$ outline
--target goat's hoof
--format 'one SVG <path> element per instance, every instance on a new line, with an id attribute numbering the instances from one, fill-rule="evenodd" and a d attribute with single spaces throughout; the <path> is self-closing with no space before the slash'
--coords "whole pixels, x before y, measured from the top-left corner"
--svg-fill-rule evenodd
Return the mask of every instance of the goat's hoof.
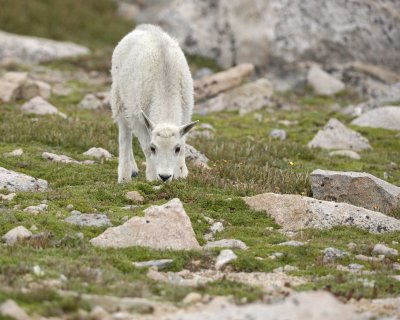
<path id="1" fill-rule="evenodd" d="M 138 171 L 132 171 L 131 176 L 133 178 L 138 176 Z"/>

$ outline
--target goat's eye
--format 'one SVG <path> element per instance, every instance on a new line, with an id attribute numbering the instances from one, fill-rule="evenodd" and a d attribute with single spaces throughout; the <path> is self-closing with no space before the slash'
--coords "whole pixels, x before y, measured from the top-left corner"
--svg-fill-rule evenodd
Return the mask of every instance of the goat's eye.
<path id="1" fill-rule="evenodd" d="M 153 154 L 155 154 L 156 150 L 154 146 L 151 146 L 150 149 Z"/>
<path id="2" fill-rule="evenodd" d="M 180 147 L 176 147 L 175 149 L 175 153 L 178 154 L 180 152 L 181 148 Z"/>

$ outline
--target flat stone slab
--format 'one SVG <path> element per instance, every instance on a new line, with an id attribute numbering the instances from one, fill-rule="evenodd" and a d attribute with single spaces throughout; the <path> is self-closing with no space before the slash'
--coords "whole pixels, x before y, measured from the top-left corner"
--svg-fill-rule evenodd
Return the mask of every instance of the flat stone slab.
<path id="1" fill-rule="evenodd" d="M 337 226 L 355 226 L 369 231 L 373 233 L 380 233 L 400 230 L 400 220 L 387 216 L 382 213 L 344 203 L 338 203 L 320 200 L 308 197 L 297 195 L 280 194 L 270 193 L 266 193 L 254 196 L 242 198 L 253 210 L 264 211 L 274 218 L 277 223 L 286 231 L 296 231 L 307 228 L 328 229 Z"/>
<path id="2" fill-rule="evenodd" d="M 24 174 L 13 171 L 0 167 L 0 189 L 5 189 L 11 192 L 42 192 L 48 190 L 48 182 L 44 180 L 35 178 Z"/>
<path id="3" fill-rule="evenodd" d="M 331 201 L 344 202 L 368 209 L 385 213 L 389 213 L 400 207 L 400 188 L 370 174 L 361 172 L 346 172 L 322 170 L 318 169 L 312 172 L 310 176 L 313 197 L 317 199 Z"/>
<path id="4" fill-rule="evenodd" d="M 189 250 L 201 248 L 196 239 L 191 222 L 184 209 L 180 200 L 175 198 L 163 205 L 159 206 L 151 206 L 144 211 L 144 217 L 134 217 L 129 220 L 120 226 L 109 228 L 97 237 L 89 240 L 94 246 L 119 248 L 136 246 L 149 247 L 156 249 Z"/>
<path id="5" fill-rule="evenodd" d="M 203 248 L 203 249 L 208 250 L 218 248 L 240 249 L 244 250 L 248 249 L 247 245 L 242 241 L 241 240 L 233 239 L 220 239 L 222 240 L 213 241 L 209 241 Z"/>

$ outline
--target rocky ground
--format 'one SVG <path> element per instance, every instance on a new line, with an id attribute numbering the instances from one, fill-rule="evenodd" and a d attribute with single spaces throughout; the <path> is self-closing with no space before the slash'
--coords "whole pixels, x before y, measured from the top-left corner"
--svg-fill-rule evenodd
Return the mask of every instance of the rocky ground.
<path id="1" fill-rule="evenodd" d="M 267 316 L 276 319 L 397 319 L 400 315 L 400 243 L 400 100 L 399 75 L 382 67 L 356 62 L 330 69 L 315 63 L 306 63 L 301 77 L 307 84 L 285 92 L 276 90 L 277 84 L 257 71 L 253 64 L 242 64 L 222 71 L 211 61 L 193 56 L 188 57 L 195 80 L 196 104 L 194 118 L 201 122 L 189 138 L 186 148 L 190 174 L 187 180 L 164 184 L 147 182 L 144 176 L 145 162 L 136 140 L 133 146 L 141 174 L 130 184 L 117 185 L 117 130 L 111 119 L 108 98 L 109 83 L 109 53 L 115 42 L 133 26 L 117 17 L 115 4 L 102 0 L 94 7 L 83 4 L 77 18 L 94 9 L 103 11 L 115 34 L 103 32 L 105 23 L 81 26 L 81 35 L 69 24 L 48 34 L 34 24 L 25 27 L 22 22 L 0 19 L 0 28 L 8 32 L 0 34 L 0 291 L 0 319 L 263 319 Z M 21 33 L 61 40 L 73 40 L 80 44 L 16 37 L 9 33 L 16 29 Z M 38 10 L 32 1 L 29 15 Z M 90 41 L 90 34 L 97 35 L 96 40 Z"/>

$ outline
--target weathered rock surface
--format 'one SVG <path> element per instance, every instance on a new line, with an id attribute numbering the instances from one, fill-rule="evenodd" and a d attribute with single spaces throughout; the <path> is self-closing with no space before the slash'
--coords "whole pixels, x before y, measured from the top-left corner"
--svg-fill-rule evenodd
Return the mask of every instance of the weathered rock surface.
<path id="1" fill-rule="evenodd" d="M 381 213 L 344 203 L 339 203 L 324 201 L 298 195 L 286 195 L 270 193 L 266 193 L 242 199 L 253 209 L 266 212 L 275 219 L 278 224 L 282 226 L 284 230 L 291 231 L 295 231 L 307 228 L 328 229 L 334 226 L 355 226 L 369 231 L 373 233 L 379 233 L 400 230 L 400 220 L 385 215 Z"/>
<path id="2" fill-rule="evenodd" d="M 18 226 L 10 230 L 4 235 L 2 236 L 2 240 L 7 243 L 7 244 L 12 245 L 19 241 L 23 240 L 28 239 L 32 236 L 32 232 L 22 226 Z"/>
<path id="3" fill-rule="evenodd" d="M 0 307 L 0 316 L 9 317 L 12 319 L 19 320 L 29 320 L 31 319 L 23 309 L 13 300 L 7 300 L 1 304 Z"/>
<path id="4" fill-rule="evenodd" d="M 24 212 L 27 212 L 35 215 L 48 209 L 48 205 L 43 203 L 35 206 L 30 206 L 24 209 Z"/>
<path id="5" fill-rule="evenodd" d="M 275 139 L 284 140 L 287 138 L 287 134 L 285 130 L 281 129 L 274 129 L 270 132 L 270 136 Z"/>
<path id="6" fill-rule="evenodd" d="M 16 194 L 17 193 L 9 193 L 11 194 L 3 195 L 5 194 L 0 194 L 0 200 L 3 201 L 11 201 L 15 198 Z"/>
<path id="7" fill-rule="evenodd" d="M 310 176 L 312 192 L 314 198 L 323 200 L 332 201 L 343 202 L 368 209 L 385 213 L 389 213 L 400 207 L 400 187 L 395 186 L 368 173 L 331 171 L 317 169 L 312 172 Z"/>
<path id="8" fill-rule="evenodd" d="M 270 304 L 253 303 L 248 305 L 238 306 L 234 304 L 226 303 L 204 310 L 193 312 L 183 312 L 173 315 L 164 317 L 163 320 L 244 320 L 250 319 L 253 320 L 263 320 L 267 319 L 282 320 L 290 319 L 297 320 L 318 320 L 322 319 L 331 320 L 335 320 L 339 319 L 346 320 L 356 320 L 369 319 L 362 315 L 357 313 L 353 307 L 343 304 L 328 292 L 318 291 L 316 292 L 302 292 L 291 295 L 282 302 Z"/>
<path id="9" fill-rule="evenodd" d="M 21 90 L 21 98 L 25 99 L 29 99 L 33 98 L 37 96 L 40 96 L 46 99 L 50 98 L 51 94 L 51 86 L 47 83 L 42 81 L 30 79 L 28 79 L 22 87 Z"/>
<path id="10" fill-rule="evenodd" d="M 57 108 L 39 96 L 38 96 L 34 98 L 33 98 L 21 106 L 21 110 L 27 113 L 31 114 L 42 115 L 51 114 L 55 114 L 61 116 L 62 118 L 66 118 L 65 114 L 61 112 L 59 112 Z"/>
<path id="11" fill-rule="evenodd" d="M 216 270 L 218 270 L 222 269 L 225 265 L 234 260 L 238 258 L 237 257 L 235 253 L 232 250 L 228 249 L 223 249 L 219 254 L 216 260 L 215 266 Z"/>
<path id="12" fill-rule="evenodd" d="M 355 131 L 348 128 L 336 119 L 333 118 L 328 121 L 323 130 L 320 130 L 317 134 L 308 144 L 308 148 L 317 148 L 317 147 L 325 149 L 346 149 L 350 150 L 359 151 L 371 149 L 371 147 L 368 140 Z"/>
<path id="13" fill-rule="evenodd" d="M 261 109 L 269 104 L 273 93 L 273 88 L 271 83 L 264 77 L 253 82 L 251 82 L 224 92 L 213 98 L 195 105 L 194 112 L 202 114 L 207 113 L 223 111 L 239 111 L 239 114 L 243 115 L 247 113 Z"/>
<path id="14" fill-rule="evenodd" d="M 62 42 L 48 39 L 18 35 L 1 31 L 0 32 L 0 64 L 11 60 L 28 64 L 35 64 L 40 62 L 83 55 L 89 54 L 89 49 L 82 46 L 67 42 Z"/>
<path id="15" fill-rule="evenodd" d="M 70 157 L 65 155 L 59 155 L 52 153 L 47 152 L 43 152 L 42 154 L 42 158 L 48 160 L 52 162 L 58 162 L 66 164 L 74 163 L 75 164 L 94 164 L 94 161 L 92 160 L 77 161 Z"/>
<path id="16" fill-rule="evenodd" d="M 329 156 L 336 157 L 334 156 L 345 157 L 355 160 L 360 160 L 361 158 L 361 157 L 357 152 L 350 150 L 337 150 L 329 153 Z"/>
<path id="17" fill-rule="evenodd" d="M 186 250 L 199 249 L 201 248 L 197 241 L 189 218 L 186 213 L 180 200 L 174 199 L 161 206 L 152 206 L 144 211 L 144 217 L 133 217 L 122 225 L 115 227 L 109 228 L 97 237 L 90 241 L 93 245 L 103 247 L 120 247 L 141 246 L 159 249 Z"/>
<path id="18" fill-rule="evenodd" d="M 207 250 L 216 248 L 220 248 L 239 249 L 245 250 L 248 248 L 246 244 L 243 241 L 235 239 L 222 239 L 220 240 L 214 241 L 210 241 L 202 248 Z"/>
<path id="19" fill-rule="evenodd" d="M 338 93 L 343 90 L 346 86 L 342 82 L 326 72 L 316 65 L 313 65 L 309 70 L 307 77 L 308 82 L 314 90 L 316 94 L 326 96 L 332 96 Z"/>
<path id="20" fill-rule="evenodd" d="M 80 226 L 91 227 L 99 227 L 110 226 L 112 225 L 107 215 L 103 214 L 82 214 L 79 212 L 74 213 L 74 211 L 72 211 L 70 216 L 65 219 L 66 222 L 72 224 Z"/>
<path id="21" fill-rule="evenodd" d="M 363 127 L 381 128 L 391 130 L 395 130 L 400 131 L 400 107 L 392 106 L 386 106 L 380 108 L 374 109 L 366 112 L 357 118 L 352 121 L 352 124 Z"/>
<path id="22" fill-rule="evenodd" d="M 33 192 L 38 191 L 42 192 L 47 190 L 48 186 L 48 182 L 41 179 L 37 179 L 27 175 L 13 171 L 0 167 L 0 189 L 6 189 L 11 192 Z"/>
<path id="23" fill-rule="evenodd" d="M 387 245 L 381 244 L 376 244 L 373 249 L 372 253 L 377 255 L 390 256 L 398 256 L 398 250 L 385 246 Z"/>
<path id="24" fill-rule="evenodd" d="M 330 247 L 325 249 L 324 248 L 323 254 L 324 252 L 323 262 L 326 263 L 332 263 L 339 259 L 346 257 L 349 255 L 348 253 L 338 249 L 336 248 Z"/>
<path id="25" fill-rule="evenodd" d="M 186 160 L 188 160 L 193 161 L 194 165 L 204 169 L 209 169 L 209 168 L 208 164 L 209 160 L 207 157 L 192 146 L 186 143 L 185 148 L 185 154 Z"/>
<path id="26" fill-rule="evenodd" d="M 112 154 L 108 151 L 106 149 L 95 147 L 90 148 L 90 149 L 83 153 L 83 155 L 87 155 L 86 156 L 98 159 L 102 159 L 103 158 L 108 159 L 112 158 Z"/>

